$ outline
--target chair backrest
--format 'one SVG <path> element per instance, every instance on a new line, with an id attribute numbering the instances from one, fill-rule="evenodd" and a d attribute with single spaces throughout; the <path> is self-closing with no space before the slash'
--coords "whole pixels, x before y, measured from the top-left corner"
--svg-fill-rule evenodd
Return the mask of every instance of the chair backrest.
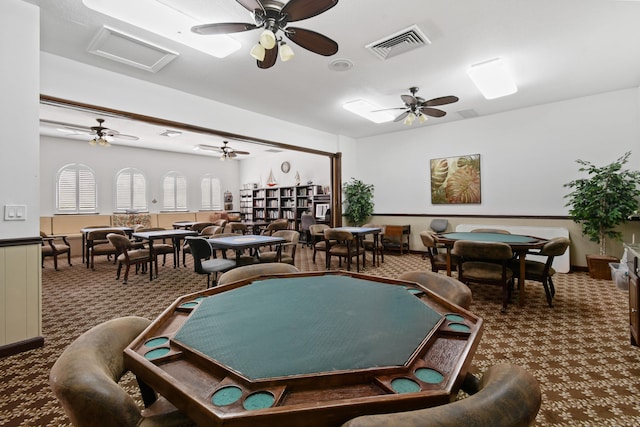
<path id="1" fill-rule="evenodd" d="M 324 230 L 331 228 L 326 224 L 313 224 L 315 225 L 311 225 L 309 229 L 312 235 L 319 236 L 323 236 L 324 234 Z"/>
<path id="2" fill-rule="evenodd" d="M 553 238 L 542 247 L 539 253 L 541 255 L 551 257 L 562 256 L 566 251 L 569 246 L 570 242 L 569 238 L 563 237 L 557 237 Z"/>
<path id="3" fill-rule="evenodd" d="M 193 236 L 186 236 L 185 240 L 189 246 L 193 257 L 194 263 L 194 269 L 197 273 L 206 274 L 202 267 L 202 260 L 211 258 L 213 254 L 213 251 L 210 245 L 205 238 Z"/>
<path id="4" fill-rule="evenodd" d="M 75 427 L 96 426 L 100 427 L 111 426 L 138 426 L 143 417 L 135 401 L 118 383 L 126 371 L 123 358 L 123 350 L 150 324 L 149 320 L 139 317 L 125 317 L 111 320 L 96 326 L 84 333 L 65 349 L 53 366 L 50 373 L 50 386 Z"/>
<path id="5" fill-rule="evenodd" d="M 219 226 L 214 225 L 210 225 L 200 230 L 200 235 L 203 236 L 211 236 L 215 235 L 220 234 L 224 231 L 224 228 Z"/>
<path id="6" fill-rule="evenodd" d="M 288 220 L 284 218 L 280 218 L 282 219 L 277 219 L 269 223 L 266 228 L 263 232 L 263 234 L 270 235 L 272 235 L 275 231 L 279 230 L 283 230 L 288 228 Z"/>
<path id="7" fill-rule="evenodd" d="M 109 241 L 116 249 L 118 253 L 122 253 L 126 254 L 128 250 L 132 248 L 131 242 L 126 236 L 114 233 L 110 233 L 106 236 Z"/>
<path id="8" fill-rule="evenodd" d="M 231 222 L 229 227 L 231 232 L 232 233 L 236 233 L 237 235 L 239 231 L 240 233 L 238 234 L 243 234 L 245 233 L 247 229 L 247 225 L 243 223 L 237 222 Z"/>
<path id="9" fill-rule="evenodd" d="M 287 244 L 283 245 L 281 249 L 283 254 L 288 253 L 295 261 L 295 255 L 297 246 L 299 242 L 300 234 L 298 231 L 292 230 L 278 230 L 271 235 L 274 237 L 279 237 L 283 238 L 287 240 Z"/>
<path id="10" fill-rule="evenodd" d="M 262 263 L 260 264 L 254 264 L 238 267 L 232 270 L 226 272 L 221 275 L 218 280 L 218 286 L 226 284 L 256 276 L 281 274 L 296 273 L 301 270 L 290 264 L 280 263 Z"/>
<path id="11" fill-rule="evenodd" d="M 481 426 L 504 427 L 527 426 L 533 423 L 541 405 L 541 391 L 535 377 L 521 367 L 511 364 L 505 363 L 489 367 L 479 381 L 469 373 L 462 389 L 471 395 L 463 399 L 431 408 L 402 412 L 357 417 L 343 424 L 342 427 L 372 427 L 405 426 L 436 427 Z"/>
<path id="12" fill-rule="evenodd" d="M 387 240 L 399 243 L 402 242 L 403 232 L 403 227 L 395 225 L 386 225 L 384 232 L 384 239 Z"/>
<path id="13" fill-rule="evenodd" d="M 316 220 L 314 215 L 306 212 L 305 212 L 301 214 L 300 223 L 300 227 L 301 231 L 304 231 L 309 230 L 311 225 L 316 224 Z"/>
<path id="14" fill-rule="evenodd" d="M 190 228 L 190 230 L 195 231 L 200 233 L 203 229 L 212 225 L 214 225 L 213 223 L 209 222 L 195 222 Z"/>
<path id="15" fill-rule="evenodd" d="M 324 236 L 325 240 L 334 240 L 338 242 L 338 243 L 354 241 L 354 237 L 352 233 L 346 230 L 340 230 L 332 228 L 328 228 L 324 230 Z"/>
<path id="16" fill-rule="evenodd" d="M 479 229 L 475 229 L 471 230 L 471 232 L 480 233 L 488 233 L 507 234 L 511 234 L 509 231 L 501 229 L 489 228 L 477 228 Z"/>
<path id="17" fill-rule="evenodd" d="M 479 260 L 493 262 L 503 262 L 512 259 L 513 253 L 512 249 L 507 243 L 499 242 L 487 242 L 477 241 L 459 240 L 454 243 L 453 248 L 451 253 L 459 257 L 464 261 L 469 260 Z"/>
<path id="18" fill-rule="evenodd" d="M 214 220 L 213 225 L 215 225 L 224 228 L 226 225 L 228 221 L 227 219 L 219 219 L 215 221 Z M 211 226 L 211 223 L 210 224 Z"/>
<path id="19" fill-rule="evenodd" d="M 422 242 L 425 247 L 430 248 L 436 248 L 436 242 L 434 238 L 434 233 L 431 231 L 425 230 L 421 232 L 420 233 L 420 237 Z"/>
<path id="20" fill-rule="evenodd" d="M 448 220 L 446 219 L 433 219 L 430 224 L 430 227 L 434 232 L 439 233 L 445 232 L 448 226 Z"/>
<path id="21" fill-rule="evenodd" d="M 429 271 L 410 271 L 402 274 L 397 278 L 399 279 L 418 283 L 449 301 L 468 310 L 472 301 L 472 293 L 469 287 L 452 277 L 447 276 Z"/>
<path id="22" fill-rule="evenodd" d="M 125 235 L 125 232 L 119 229 L 105 229 L 103 230 L 95 230 L 87 232 L 87 241 L 102 240 L 107 240 L 107 234 L 114 234 Z"/>

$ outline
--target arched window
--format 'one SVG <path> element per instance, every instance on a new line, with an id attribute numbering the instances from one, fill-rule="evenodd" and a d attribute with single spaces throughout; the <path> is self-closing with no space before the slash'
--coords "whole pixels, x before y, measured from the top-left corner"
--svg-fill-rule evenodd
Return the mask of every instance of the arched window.
<path id="1" fill-rule="evenodd" d="M 121 170 L 116 174 L 115 181 L 115 212 L 138 211 L 148 211 L 146 192 L 146 178 L 141 170 L 133 168 L 126 168 Z"/>
<path id="2" fill-rule="evenodd" d="M 201 178 L 201 210 L 222 210 L 220 180 L 211 176 L 209 173 Z"/>
<path id="3" fill-rule="evenodd" d="M 163 211 L 187 211 L 187 181 L 185 176 L 175 171 L 173 171 L 166 174 L 163 180 Z"/>
<path id="4" fill-rule="evenodd" d="M 86 165 L 74 163 L 66 165 L 59 170 L 56 179 L 56 213 L 72 214 L 97 213 L 97 190 L 95 178 L 95 173 Z"/>

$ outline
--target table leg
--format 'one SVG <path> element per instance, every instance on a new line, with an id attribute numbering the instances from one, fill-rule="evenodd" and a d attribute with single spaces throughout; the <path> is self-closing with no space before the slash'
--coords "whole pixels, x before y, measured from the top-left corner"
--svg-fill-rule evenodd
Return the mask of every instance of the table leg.
<path id="1" fill-rule="evenodd" d="M 520 269 L 518 281 L 519 293 L 519 306 L 523 306 L 524 304 L 525 283 L 526 267 L 526 253 L 518 253 L 519 261 L 519 269 Z"/>
<path id="2" fill-rule="evenodd" d="M 451 265 L 451 246 L 447 245 L 446 247 L 447 255 L 446 257 L 447 261 L 447 275 L 449 276 L 453 275 L 450 273 L 452 272 Z"/>
<path id="3" fill-rule="evenodd" d="M 174 264 L 174 268 L 177 268 L 179 264 L 178 262 L 180 253 L 180 242 L 181 242 L 180 238 L 174 238 L 173 240 L 172 238 L 173 250 L 173 255 L 174 259 L 173 264 Z"/>
<path id="4" fill-rule="evenodd" d="M 149 244 L 149 254 L 150 252 L 149 259 L 149 280 L 152 281 L 154 277 L 153 275 L 154 267 L 153 269 L 154 264 L 153 259 L 154 259 L 153 240 L 154 239 L 150 239 L 148 240 Z M 156 273 L 156 278 L 157 276 L 157 271 Z"/>
<path id="5" fill-rule="evenodd" d="M 82 245 L 81 243 L 82 249 L 82 259 L 84 264 L 86 262 L 85 257 L 85 252 L 89 252 L 87 251 L 85 251 L 86 239 L 86 233 L 83 232 L 82 235 Z"/>

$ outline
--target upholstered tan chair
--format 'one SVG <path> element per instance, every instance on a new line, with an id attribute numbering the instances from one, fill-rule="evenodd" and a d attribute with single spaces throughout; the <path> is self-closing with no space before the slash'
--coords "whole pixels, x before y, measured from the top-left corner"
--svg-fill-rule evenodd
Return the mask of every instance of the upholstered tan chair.
<path id="1" fill-rule="evenodd" d="M 365 235 L 362 241 L 365 251 L 369 251 L 376 256 L 380 257 L 381 262 L 384 262 L 384 250 L 382 241 L 384 234 L 386 226 L 371 223 L 367 223 L 362 225 L 363 228 L 379 228 L 382 230 L 378 235 L 378 244 L 376 248 L 375 243 L 375 239 L 374 235 L 370 233 Z"/>
<path id="2" fill-rule="evenodd" d="M 108 258 L 113 255 L 117 257 L 117 249 L 108 241 L 107 236 L 109 234 L 119 234 L 124 236 L 125 232 L 119 229 L 104 229 L 92 230 L 88 232 L 86 237 L 89 262 L 87 264 L 87 268 L 94 269 L 94 260 L 95 256 L 107 256 Z"/>
<path id="3" fill-rule="evenodd" d="M 426 250 L 422 258 L 428 258 L 430 262 L 432 271 L 437 272 L 441 270 L 447 271 L 447 255 L 444 248 L 440 248 L 440 251 L 434 236 L 436 234 L 431 231 L 425 230 L 420 233 L 420 237 L 423 245 L 425 246 Z M 451 266 L 452 270 L 457 268 L 457 257 L 451 254 Z"/>
<path id="4" fill-rule="evenodd" d="M 261 232 L 261 235 L 266 235 L 270 236 L 276 231 L 280 230 L 284 230 L 288 228 L 288 220 L 284 218 L 280 218 L 282 219 L 277 219 L 269 223 L 265 229 Z"/>
<path id="5" fill-rule="evenodd" d="M 131 265 L 136 265 L 136 274 L 139 266 L 143 266 L 143 272 L 148 268 L 152 268 L 151 262 L 155 262 L 155 267 L 157 272 L 157 256 L 151 256 L 149 249 L 139 248 L 135 248 L 132 242 L 125 236 L 120 234 L 110 233 L 106 237 L 112 245 L 116 248 L 117 256 L 116 260 L 118 264 L 116 279 L 119 280 L 120 278 L 122 266 L 125 265 L 125 272 L 123 280 L 123 284 L 127 284 Z"/>
<path id="6" fill-rule="evenodd" d="M 301 270 L 290 264 L 280 263 L 261 263 L 259 264 L 248 265 L 235 268 L 222 274 L 219 278 L 218 285 L 225 285 L 234 282 L 252 277 L 264 275 L 274 275 L 296 273 Z"/>
<path id="7" fill-rule="evenodd" d="M 44 261 L 45 257 L 53 257 L 54 269 L 58 271 L 58 255 L 67 254 L 68 265 L 71 266 L 71 254 L 70 245 L 65 235 L 48 235 L 41 231 L 40 236 L 42 239 L 42 245 L 41 249 L 42 253 L 42 266 L 44 269 Z"/>
<path id="8" fill-rule="evenodd" d="M 531 255 L 537 255 L 546 257 L 545 262 L 525 259 L 525 273 L 526 271 L 525 282 L 534 281 L 541 282 L 544 288 L 547 301 L 549 307 L 553 307 L 553 298 L 555 295 L 555 288 L 552 278 L 556 271 L 552 266 L 555 257 L 562 256 L 566 251 L 570 243 L 570 239 L 563 237 L 553 238 L 542 247 L 539 252 L 530 252 Z M 519 278 L 520 274 L 519 265 L 519 260 L 512 260 L 512 270 L 515 278 Z"/>
<path id="9" fill-rule="evenodd" d="M 342 265 L 342 260 L 345 259 L 347 266 L 347 270 L 351 269 L 352 258 L 362 255 L 364 248 L 358 245 L 356 239 L 350 231 L 329 228 L 324 231 L 325 246 L 329 247 L 326 253 L 326 269 L 330 269 L 331 257 L 338 257 L 340 268 Z"/>
<path id="10" fill-rule="evenodd" d="M 324 230 L 331 228 L 325 224 L 315 224 L 310 226 L 310 230 L 311 238 L 313 242 L 313 252 L 312 261 L 315 265 L 316 259 L 316 255 L 318 251 L 326 253 L 327 244 L 324 238 Z M 336 242 L 330 242 L 331 244 Z"/>
<path id="11" fill-rule="evenodd" d="M 295 264 L 295 258 L 297 246 L 299 242 L 300 234 L 298 231 L 292 230 L 278 230 L 272 234 L 272 237 L 280 237 L 286 239 L 287 243 L 282 244 L 274 251 L 266 251 L 260 253 L 260 263 L 272 263 L 276 262 L 285 263 L 293 265 Z"/>
<path id="12" fill-rule="evenodd" d="M 163 259 L 162 263 L 163 267 L 166 263 L 166 255 L 169 254 L 173 256 L 175 252 L 174 251 L 173 241 L 169 238 L 170 239 L 162 239 L 162 241 L 156 240 L 153 243 L 153 247 L 154 253 L 156 257 L 162 255 Z M 148 228 L 144 228 L 137 230 L 139 232 L 163 231 L 167 229 L 160 227 L 149 227 Z M 138 248 L 142 247 L 142 242 L 137 242 L 133 245 L 138 244 Z"/>
<path id="13" fill-rule="evenodd" d="M 398 279 L 417 283 L 423 286 L 449 301 L 457 305 L 466 309 L 470 307 L 472 300 L 472 292 L 465 284 L 454 278 L 429 271 L 410 271 L 399 275 Z"/>
<path id="14" fill-rule="evenodd" d="M 157 427 L 188 426 L 193 424 L 186 416 L 182 414 L 165 399 L 161 397 L 141 411 L 134 400 L 117 382 L 127 371 L 124 366 L 123 351 L 150 323 L 147 319 L 136 317 L 124 317 L 110 320 L 94 327 L 80 336 L 64 350 L 50 370 L 50 386 L 75 427 Z"/>
<path id="15" fill-rule="evenodd" d="M 488 233 L 507 234 L 511 234 L 509 231 L 501 229 L 491 228 L 479 228 L 471 230 L 471 232 L 480 233 Z"/>
<path id="16" fill-rule="evenodd" d="M 462 387 L 470 396 L 454 402 L 435 407 L 403 412 L 361 416 L 344 423 L 342 427 L 486 427 L 512 427 L 529 426 L 534 422 L 541 405 L 541 392 L 538 382 L 529 372 L 516 365 L 505 363 L 490 367 L 479 380 L 469 373 Z"/>
<path id="17" fill-rule="evenodd" d="M 502 311 L 505 312 L 511 295 L 511 287 L 513 283 L 513 272 L 509 266 L 513 256 L 513 252 L 511 248 L 508 244 L 500 242 L 491 242 L 459 240 L 454 243 L 452 254 L 458 257 L 458 279 L 464 283 L 470 283 L 491 284 L 501 286 L 503 294 L 502 303 Z"/>

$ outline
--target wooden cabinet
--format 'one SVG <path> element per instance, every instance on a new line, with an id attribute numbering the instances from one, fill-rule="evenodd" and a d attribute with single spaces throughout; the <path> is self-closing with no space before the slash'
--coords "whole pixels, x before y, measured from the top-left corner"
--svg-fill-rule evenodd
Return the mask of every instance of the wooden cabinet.
<path id="1" fill-rule="evenodd" d="M 629 310 L 630 340 L 632 345 L 639 346 L 640 342 L 640 294 L 638 290 L 638 276 L 639 272 L 638 267 L 638 260 L 640 256 L 640 250 L 627 245 L 628 253 L 629 285 Z"/>
<path id="2" fill-rule="evenodd" d="M 241 189 L 240 192 L 240 211 L 241 221 L 249 221 L 249 222 L 253 221 L 253 190 L 249 189 Z"/>

